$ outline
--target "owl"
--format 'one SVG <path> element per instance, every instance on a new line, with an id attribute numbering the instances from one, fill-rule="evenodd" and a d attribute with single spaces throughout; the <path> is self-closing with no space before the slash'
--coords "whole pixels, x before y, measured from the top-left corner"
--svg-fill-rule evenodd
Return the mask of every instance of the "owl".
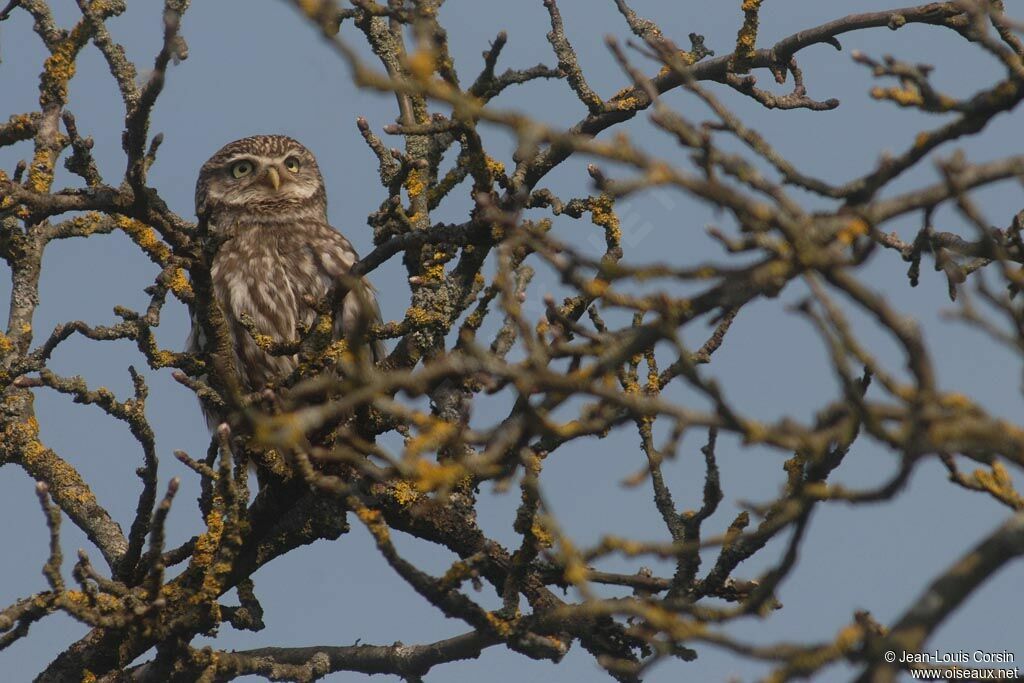
<path id="1" fill-rule="evenodd" d="M 255 323 L 255 331 L 276 340 L 295 339 L 299 328 L 310 325 L 317 314 L 314 307 L 359 259 L 350 242 L 327 223 L 325 186 L 314 155 L 290 136 L 258 135 L 228 143 L 201 166 L 196 187 L 196 208 L 198 216 L 207 216 L 211 232 L 223 238 L 210 267 L 215 298 L 223 311 L 233 345 L 236 365 L 244 389 L 255 392 L 288 376 L 298 366 L 296 356 L 275 356 L 262 351 L 240 321 L 247 314 Z M 364 314 L 373 322 L 381 319 L 372 289 L 366 281 L 365 298 L 372 310 L 362 311 L 359 297 L 351 292 L 345 295 L 334 314 L 334 335 L 337 340 L 352 332 Z M 194 320 L 188 344 L 190 352 L 200 351 L 204 341 L 198 322 Z M 371 347 L 375 361 L 383 358 L 384 347 L 378 340 Z"/>

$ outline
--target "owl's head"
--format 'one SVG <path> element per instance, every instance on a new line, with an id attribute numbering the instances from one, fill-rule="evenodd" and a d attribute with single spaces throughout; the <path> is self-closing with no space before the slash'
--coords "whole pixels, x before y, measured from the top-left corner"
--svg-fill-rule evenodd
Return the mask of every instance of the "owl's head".
<path id="1" fill-rule="evenodd" d="M 314 156 L 305 146 L 290 137 L 277 135 L 256 135 L 226 144 L 201 167 L 196 188 L 196 214 L 221 211 L 272 212 L 299 208 L 321 212 L 325 211 L 326 203 L 322 177 Z"/>

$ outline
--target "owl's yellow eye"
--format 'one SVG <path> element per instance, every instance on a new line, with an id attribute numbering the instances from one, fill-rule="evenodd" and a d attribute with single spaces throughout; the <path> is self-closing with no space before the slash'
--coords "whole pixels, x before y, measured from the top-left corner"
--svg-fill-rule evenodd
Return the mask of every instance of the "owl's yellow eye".
<path id="1" fill-rule="evenodd" d="M 293 173 L 297 173 L 300 168 L 300 164 L 299 160 L 295 157 L 289 157 L 284 161 L 285 168 L 289 171 Z"/>
<path id="2" fill-rule="evenodd" d="M 231 174 L 235 179 L 241 178 L 251 173 L 253 169 L 253 164 L 248 161 L 239 161 L 231 166 Z"/>

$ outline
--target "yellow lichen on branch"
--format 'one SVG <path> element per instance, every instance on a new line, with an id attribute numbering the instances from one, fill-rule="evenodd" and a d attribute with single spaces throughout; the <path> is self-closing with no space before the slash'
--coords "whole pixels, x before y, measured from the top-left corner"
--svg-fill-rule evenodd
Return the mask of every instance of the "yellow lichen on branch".
<path id="1" fill-rule="evenodd" d="M 431 77 L 435 70 L 437 65 L 436 52 L 430 46 L 423 46 L 412 53 L 407 60 L 407 65 L 410 73 L 416 80 L 425 81 Z"/>
<path id="2" fill-rule="evenodd" d="M 503 637 L 508 637 L 512 632 L 514 626 L 517 620 L 516 617 L 509 617 L 500 612 L 492 611 L 488 611 L 486 614 L 487 621 L 496 632 Z"/>
<path id="3" fill-rule="evenodd" d="M 1012 479 L 1003 464 L 999 462 L 994 462 L 990 470 L 976 469 L 972 474 L 973 481 L 980 488 L 988 492 L 994 497 L 1017 510 L 1024 510 L 1024 498 L 1014 488 Z"/>
<path id="4" fill-rule="evenodd" d="M 40 87 L 40 105 L 44 109 L 51 105 L 66 102 L 68 84 L 76 72 L 76 57 L 84 42 L 87 29 L 84 22 L 78 24 L 68 36 L 57 45 L 50 56 L 45 60 Z"/>
<path id="5" fill-rule="evenodd" d="M 407 191 L 410 201 L 413 201 L 424 193 L 426 189 L 426 172 L 420 169 L 413 169 L 409 174 L 405 182 L 405 187 Z"/>
<path id="6" fill-rule="evenodd" d="M 384 522 L 382 514 L 377 510 L 372 509 L 360 503 L 355 499 L 350 499 L 350 504 L 356 515 L 374 537 L 379 547 L 390 543 L 390 531 L 386 523 Z"/>
<path id="7" fill-rule="evenodd" d="M 224 528 L 224 522 L 222 514 L 216 510 L 212 510 L 206 517 L 207 530 L 197 538 L 193 555 L 193 563 L 197 566 L 206 567 L 212 563 L 213 556 L 220 544 Z M 220 501 L 216 497 L 214 503 Z"/>
<path id="8" fill-rule="evenodd" d="M 425 459 L 421 459 L 416 462 L 416 479 L 413 484 L 417 490 L 425 493 L 437 490 L 446 490 L 452 488 L 467 476 L 466 469 L 462 465 L 455 463 L 438 463 Z"/>
<path id="9" fill-rule="evenodd" d="M 836 240 L 844 245 L 852 244 L 858 237 L 866 235 L 870 232 L 870 227 L 867 222 L 860 218 L 855 218 L 836 233 Z"/>
<path id="10" fill-rule="evenodd" d="M 875 87 L 871 89 L 870 94 L 873 99 L 890 101 L 902 107 L 925 108 L 929 111 L 949 111 L 955 108 L 958 104 L 957 100 L 948 96 L 939 94 L 926 101 L 924 96 L 917 87 L 908 86 L 904 87 Z"/>
<path id="11" fill-rule="evenodd" d="M 504 163 L 489 156 L 485 156 L 485 163 L 488 170 L 493 176 L 497 176 L 505 174 L 506 170 Z"/>
<path id="12" fill-rule="evenodd" d="M 103 613 L 116 613 L 124 610 L 124 601 L 116 597 L 106 593 L 101 592 L 91 595 L 79 590 L 69 590 L 60 594 L 60 600 L 66 603 L 73 608 L 85 609 L 90 608 L 98 608 Z"/>
<path id="13" fill-rule="evenodd" d="M 121 215 L 117 215 L 115 219 L 117 226 L 123 231 L 154 261 L 162 265 L 167 262 L 171 254 L 170 247 L 160 240 L 155 230 L 138 220 Z"/>
<path id="14" fill-rule="evenodd" d="M 732 68 L 737 73 L 746 73 L 749 69 L 749 65 L 755 53 L 759 22 L 759 11 L 763 0 L 743 0 L 742 7 L 744 14 L 744 22 L 737 35 L 736 44 Z"/>
<path id="15" fill-rule="evenodd" d="M 606 280 L 597 278 L 584 282 L 582 289 L 589 297 L 598 298 L 604 295 L 608 291 L 609 284 Z"/>
<path id="16" fill-rule="evenodd" d="M 456 434 L 457 428 L 455 424 L 432 417 L 420 426 L 421 433 L 409 439 L 405 445 L 405 457 L 410 458 L 416 458 L 422 453 L 435 450 L 452 438 Z"/>
<path id="17" fill-rule="evenodd" d="M 410 306 L 406 312 L 406 319 L 415 325 L 420 326 L 443 322 L 443 316 L 437 313 L 429 311 L 423 308 L 415 306 Z"/>
<path id="18" fill-rule="evenodd" d="M 407 481 L 396 481 L 389 489 L 391 496 L 399 505 L 406 506 L 416 501 L 420 495 Z"/>
<path id="19" fill-rule="evenodd" d="M 434 252 L 423 271 L 421 278 L 423 282 L 439 282 L 443 280 L 445 272 L 444 266 L 450 258 L 449 254 L 439 250 Z"/>
<path id="20" fill-rule="evenodd" d="M 315 23 L 328 35 L 332 36 L 337 34 L 340 27 L 340 22 L 337 11 L 331 11 L 333 7 L 333 3 L 323 0 L 296 0 L 299 8 L 307 17 Z"/>
<path id="21" fill-rule="evenodd" d="M 4 125 L 7 135 L 15 139 L 22 139 L 26 137 L 30 137 L 35 128 L 33 117 L 25 114 L 10 116 L 6 124 Z M 0 171 L 0 180 L 7 180 L 6 173 Z"/>
<path id="22" fill-rule="evenodd" d="M 168 282 L 168 287 L 174 294 L 180 298 L 189 298 L 194 294 L 190 283 L 183 268 L 179 268 L 174 269 Z"/>
<path id="23" fill-rule="evenodd" d="M 29 167 L 29 176 L 28 174 L 29 187 L 35 192 L 41 194 L 45 194 L 51 189 L 54 178 L 54 166 L 56 155 L 54 151 L 45 147 L 39 147 L 34 154 L 33 159 Z"/>
<path id="24" fill-rule="evenodd" d="M 213 508 L 205 518 L 207 530 L 196 539 L 191 566 L 200 570 L 203 578 L 201 588 L 188 599 L 191 604 L 210 604 L 215 611 L 219 613 L 219 606 L 215 601 L 222 591 L 220 577 L 229 572 L 231 567 L 229 563 L 215 563 L 214 560 L 223 540 L 225 527 L 225 519 L 222 512 L 223 500 L 219 495 L 214 495 L 212 503 Z"/>
<path id="25" fill-rule="evenodd" d="M 551 548 L 554 544 L 554 538 L 550 531 L 538 520 L 535 519 L 534 523 L 530 526 L 530 532 L 540 547 L 545 548 Z"/>
<path id="26" fill-rule="evenodd" d="M 614 199 L 609 193 L 604 193 L 590 199 L 589 206 L 593 223 L 598 226 L 604 228 L 607 242 L 610 248 L 618 247 L 621 242 L 621 225 L 618 217 L 614 210 Z"/>
<path id="27" fill-rule="evenodd" d="M 689 66 L 696 63 L 698 60 L 698 54 L 684 50 L 680 50 L 675 56 L 682 64 L 684 66 Z M 666 76 L 673 71 L 673 67 L 670 65 L 665 65 L 659 70 L 658 75 L 659 78 Z M 624 94 L 620 92 L 620 95 Z"/>
<path id="28" fill-rule="evenodd" d="M 92 234 L 105 224 L 105 215 L 96 211 L 91 211 L 81 216 L 77 216 L 69 220 L 66 224 L 66 229 L 70 233 L 80 237 L 86 237 Z"/>
<path id="29" fill-rule="evenodd" d="M 35 417 L 29 417 L 22 421 L 8 424 L 0 435 L 2 442 L 0 449 L 9 450 L 13 456 L 30 465 L 35 464 L 46 449 L 39 440 L 39 425 Z"/>
<path id="30" fill-rule="evenodd" d="M 23 420 L 7 424 L 0 432 L 0 462 L 19 462 L 31 476 L 48 484 L 55 497 L 82 506 L 94 506 L 96 502 L 95 495 L 74 468 L 41 443 L 39 436 L 39 424 L 35 417 L 29 417 Z"/>

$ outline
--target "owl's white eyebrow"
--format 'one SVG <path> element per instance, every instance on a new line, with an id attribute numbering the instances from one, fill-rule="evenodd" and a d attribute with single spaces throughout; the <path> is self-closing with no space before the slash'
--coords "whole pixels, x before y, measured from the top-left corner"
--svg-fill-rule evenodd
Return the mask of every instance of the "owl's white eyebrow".
<path id="1" fill-rule="evenodd" d="M 270 160 L 274 162 L 280 162 L 297 155 L 295 152 L 289 152 L 277 157 L 256 156 L 249 154 L 244 154 L 231 157 L 225 161 L 225 165 L 230 165 L 240 161 L 248 161 L 253 162 Z"/>

